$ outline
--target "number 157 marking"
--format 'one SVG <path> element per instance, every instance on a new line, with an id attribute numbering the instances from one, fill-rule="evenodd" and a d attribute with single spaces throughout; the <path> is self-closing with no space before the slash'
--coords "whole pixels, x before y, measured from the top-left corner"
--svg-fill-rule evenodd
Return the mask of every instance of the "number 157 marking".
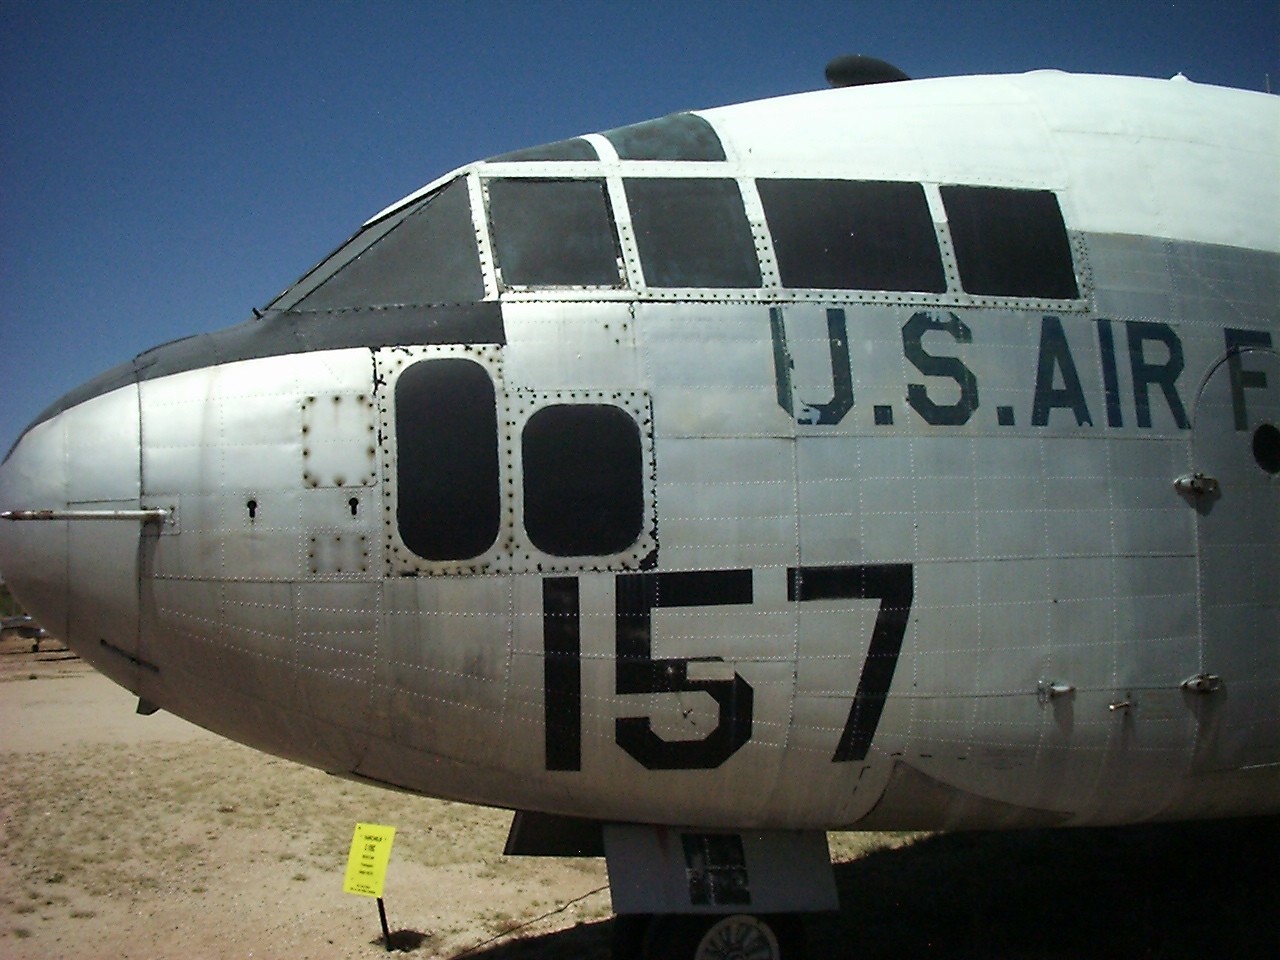
<path id="1" fill-rule="evenodd" d="M 649 717 L 621 717 L 615 721 L 615 742 L 648 769 L 715 769 L 751 739 L 754 699 L 751 686 L 735 671 L 731 679 L 690 679 L 688 663 L 722 660 L 718 657 L 653 659 L 650 611 L 656 607 L 695 607 L 753 603 L 751 570 L 717 570 L 690 572 L 621 574 L 616 577 L 616 694 L 706 692 L 718 703 L 717 726 L 702 740 L 665 741 L 652 728 Z M 913 567 L 908 564 L 795 567 L 787 570 L 789 602 L 802 602 L 877 598 L 880 602 L 858 685 L 832 762 L 864 761 L 874 738 L 903 644 L 913 598 Z M 582 730 L 579 582 L 576 577 L 556 577 L 543 580 L 545 745 L 547 770 L 580 770 Z"/>

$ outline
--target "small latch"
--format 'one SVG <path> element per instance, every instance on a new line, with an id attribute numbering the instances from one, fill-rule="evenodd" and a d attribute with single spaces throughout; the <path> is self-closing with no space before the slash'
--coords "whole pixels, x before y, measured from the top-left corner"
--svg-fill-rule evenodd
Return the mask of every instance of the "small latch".
<path id="1" fill-rule="evenodd" d="M 1219 484 L 1216 478 L 1207 476 L 1202 473 L 1197 473 L 1180 476 L 1174 482 L 1175 490 L 1181 494 L 1198 498 L 1208 496 L 1216 496 L 1219 492 Z"/>
<path id="2" fill-rule="evenodd" d="M 1197 693 L 1213 693 L 1222 688 L 1222 681 L 1219 676 L 1210 674 L 1199 674 L 1184 681 L 1181 685 L 1186 691 Z"/>
<path id="3" fill-rule="evenodd" d="M 1037 701 L 1042 705 L 1055 699 L 1071 696 L 1075 691 L 1075 686 L 1061 681 L 1040 680 L 1037 685 Z"/>

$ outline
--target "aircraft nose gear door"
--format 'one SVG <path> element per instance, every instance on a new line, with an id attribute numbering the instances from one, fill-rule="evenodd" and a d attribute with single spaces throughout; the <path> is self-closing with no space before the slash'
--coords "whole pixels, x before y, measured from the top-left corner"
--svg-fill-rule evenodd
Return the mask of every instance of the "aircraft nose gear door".
<path id="1" fill-rule="evenodd" d="M 1280 763 L 1280 354 L 1268 348 L 1235 351 L 1216 364 L 1197 397 L 1193 426 L 1193 477 L 1200 476 L 1200 484 L 1181 483 L 1178 488 L 1197 510 L 1202 646 L 1201 674 L 1184 684 L 1199 721 L 1195 766 L 1203 771 Z"/>

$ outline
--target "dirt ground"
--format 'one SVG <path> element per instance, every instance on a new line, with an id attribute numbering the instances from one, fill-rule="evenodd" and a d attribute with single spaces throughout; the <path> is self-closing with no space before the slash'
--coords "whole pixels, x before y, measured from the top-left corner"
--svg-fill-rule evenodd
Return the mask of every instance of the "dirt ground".
<path id="1" fill-rule="evenodd" d="M 14 960 L 61 958 L 274 958 L 304 960 L 385 956 L 375 900 L 342 893 L 343 870 L 356 821 L 397 826 L 385 897 L 395 948 L 426 960 L 467 957 L 483 960 L 609 960 L 613 926 L 603 861 L 501 857 L 510 814 L 393 793 L 347 782 L 233 744 L 167 714 L 136 716 L 133 698 L 48 639 L 32 654 L 30 640 L 0 641 L 0 956 Z M 1280 957 L 1280 827 L 1275 817 L 1235 823 L 1072 831 L 936 836 L 832 834 L 832 846 L 843 909 L 809 924 L 812 958 L 1015 957 Z"/>
<path id="2" fill-rule="evenodd" d="M 342 882 L 354 824 L 363 821 L 397 826 L 384 897 L 395 948 L 426 958 L 609 958 L 612 939 L 611 907 L 603 860 L 502 857 L 510 813 L 393 793 L 340 779 L 236 745 L 164 712 L 138 717 L 135 699 L 48 638 L 33 653 L 30 639 L 0 640 L 0 956 L 7 958 L 288 958 L 292 960 L 386 955 L 375 900 L 343 893 Z"/>

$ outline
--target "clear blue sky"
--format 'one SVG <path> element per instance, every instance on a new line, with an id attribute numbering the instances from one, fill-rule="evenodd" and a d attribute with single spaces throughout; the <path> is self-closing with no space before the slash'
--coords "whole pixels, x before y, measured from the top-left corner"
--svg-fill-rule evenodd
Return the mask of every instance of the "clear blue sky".
<path id="1" fill-rule="evenodd" d="M 536 2 L 295 2 L 68 2 L 0 0 L 0 453 L 38 411 L 78 383 L 156 343 L 241 321 L 354 231 L 362 220 L 436 176 L 473 159 L 677 111 L 823 87 L 823 67 L 832 56 L 855 51 L 880 56 L 918 77 L 1044 68 L 1167 77 L 1181 71 L 1193 80 L 1261 90 L 1267 76 L 1280 88 L 1280 0 L 846 0 L 842 2 Z"/>

